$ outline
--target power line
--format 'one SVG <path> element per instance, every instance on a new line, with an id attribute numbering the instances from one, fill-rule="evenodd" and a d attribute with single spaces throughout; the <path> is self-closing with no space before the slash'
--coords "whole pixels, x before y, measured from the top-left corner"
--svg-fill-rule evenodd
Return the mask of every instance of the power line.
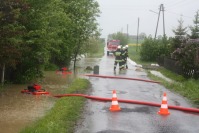
<path id="1" fill-rule="evenodd" d="M 180 16 L 193 19 L 193 17 L 182 15 L 184 14 L 177 13 L 170 11 L 167 10 L 166 12 L 177 15 L 181 15 Z"/>
<path id="2" fill-rule="evenodd" d="M 172 8 L 180 6 L 179 5 L 183 6 L 181 5 L 185 3 L 185 2 L 189 2 L 191 0 L 185 1 L 187 0 L 183 0 L 179 1 L 175 3 L 174 2 L 171 6 L 167 6 L 167 8 Z"/>
<path id="3" fill-rule="evenodd" d="M 148 10 L 154 13 L 158 14 L 158 13 L 152 10 Z"/>
<path id="4" fill-rule="evenodd" d="M 183 0 L 175 0 L 177 1 L 173 1 L 168 5 L 166 6 L 168 7 L 173 6 L 180 3 L 181 2 L 185 1 Z"/>
<path id="5" fill-rule="evenodd" d="M 186 6 L 191 4 L 195 4 L 193 3 L 198 1 L 194 0 L 195 1 L 187 0 L 180 0 L 182 1 L 178 1 L 178 2 L 171 5 L 172 6 L 167 6 L 168 9 L 171 9 L 179 7 Z"/>

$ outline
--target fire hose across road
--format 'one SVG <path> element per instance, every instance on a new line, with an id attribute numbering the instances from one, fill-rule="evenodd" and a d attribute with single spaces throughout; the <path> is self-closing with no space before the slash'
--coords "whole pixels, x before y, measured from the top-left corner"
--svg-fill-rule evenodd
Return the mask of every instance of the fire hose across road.
<path id="1" fill-rule="evenodd" d="M 59 95 L 55 95 L 54 97 L 58 98 L 65 97 L 73 96 L 82 97 L 93 100 L 101 101 L 106 102 L 111 102 L 112 100 L 112 98 L 107 98 L 92 96 L 81 94 L 63 94 Z M 145 105 L 159 107 L 162 105 L 158 103 L 149 102 L 141 101 L 132 100 L 118 99 L 118 102 L 125 103 L 136 104 Z M 170 109 L 184 111 L 190 112 L 199 113 L 199 109 L 193 108 L 187 108 L 179 106 L 170 106 L 169 104 L 168 108 Z"/>
<path id="2" fill-rule="evenodd" d="M 156 83 L 160 84 L 161 82 L 158 81 L 148 80 L 136 78 L 123 77 L 117 76 L 110 76 L 94 74 L 85 74 L 84 76 L 94 77 L 103 78 L 119 79 L 132 80 L 142 81 L 145 82 Z M 112 100 L 111 98 L 107 98 L 92 96 L 90 96 L 82 94 L 62 94 L 64 95 L 59 95 L 53 96 L 59 98 L 63 97 L 74 96 L 82 97 L 93 100 L 108 102 L 111 102 Z M 159 107 L 162 105 L 158 103 L 157 103 L 142 101 L 132 100 L 118 99 L 118 102 L 134 104 L 146 105 L 151 106 Z M 168 108 L 171 109 L 183 111 L 185 111 L 199 113 L 199 109 L 193 108 L 189 108 L 178 106 L 174 106 L 168 105 Z"/>
<path id="3" fill-rule="evenodd" d="M 119 79 L 133 80 L 141 81 L 145 82 L 158 83 L 162 83 L 158 81 L 148 80 L 136 78 L 123 77 L 115 76 L 108 76 L 104 75 L 90 74 L 85 74 L 84 76 L 94 77 L 105 78 Z"/>

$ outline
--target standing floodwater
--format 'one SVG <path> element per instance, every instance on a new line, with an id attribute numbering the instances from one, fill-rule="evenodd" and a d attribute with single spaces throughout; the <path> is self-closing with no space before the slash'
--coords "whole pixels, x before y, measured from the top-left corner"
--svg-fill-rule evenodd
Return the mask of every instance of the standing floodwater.
<path id="1" fill-rule="evenodd" d="M 5 133 L 17 133 L 23 128 L 31 124 L 39 118 L 45 115 L 45 114 L 48 110 L 52 108 L 56 100 L 56 98 L 46 95 L 39 96 L 28 94 L 22 94 L 20 90 L 27 89 L 28 84 L 26 85 L 6 85 L 3 90 L 0 94 L 0 132 Z M 62 94 L 63 94 L 65 90 L 77 75 L 83 74 L 86 67 L 89 66 L 93 67 L 100 59 L 94 59 L 90 58 L 90 59 L 85 58 L 77 62 L 77 65 L 76 76 L 72 74 L 66 75 L 57 74 L 54 72 L 45 72 L 45 77 L 41 82 L 37 83 L 42 86 L 42 88 L 49 92 L 53 95 Z"/>
<path id="2" fill-rule="evenodd" d="M 0 93 L 0 131 L 3 133 L 15 133 L 20 131 L 21 129 L 30 124 L 38 118 L 43 116 L 45 113 L 47 111 L 52 107 L 56 99 L 55 98 L 48 95 L 44 95 L 38 96 L 30 94 L 22 94 L 20 90 L 27 89 L 27 85 L 8 85 L 10 86 L 5 86 L 3 92 Z M 55 72 L 45 72 L 45 77 L 46 77 L 41 83 L 37 83 L 41 85 L 41 86 L 52 94 L 60 93 L 64 91 L 68 86 L 68 82 L 71 80 L 70 75 L 63 76 L 61 75 L 56 75 Z"/>

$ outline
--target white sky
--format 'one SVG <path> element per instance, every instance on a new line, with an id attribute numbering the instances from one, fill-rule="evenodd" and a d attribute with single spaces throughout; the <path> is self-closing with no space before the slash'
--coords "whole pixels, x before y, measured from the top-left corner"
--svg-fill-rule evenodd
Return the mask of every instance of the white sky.
<path id="1" fill-rule="evenodd" d="M 95 0 L 99 3 L 101 12 L 100 16 L 98 19 L 99 26 L 102 30 L 101 34 L 103 38 L 107 38 L 107 35 L 113 33 L 120 32 L 127 33 L 127 24 L 128 26 L 128 33 L 131 35 L 137 35 L 138 16 L 140 19 L 139 33 L 143 32 L 147 34 L 147 37 L 150 33 L 154 38 L 157 23 L 158 15 L 159 14 L 153 13 L 155 12 L 159 12 L 159 10 L 160 4 L 164 4 L 165 10 L 164 14 L 165 22 L 165 32 L 167 36 L 172 36 L 174 35 L 172 31 L 172 29 L 176 29 L 178 25 L 178 21 L 182 14 L 182 18 L 184 21 L 183 26 L 186 27 L 192 25 L 193 25 L 193 20 L 197 10 L 199 10 L 199 0 Z M 157 35 L 163 35 L 163 22 L 162 11 L 161 13 L 158 28 Z M 155 11 L 153 12 L 152 12 L 150 10 Z"/>

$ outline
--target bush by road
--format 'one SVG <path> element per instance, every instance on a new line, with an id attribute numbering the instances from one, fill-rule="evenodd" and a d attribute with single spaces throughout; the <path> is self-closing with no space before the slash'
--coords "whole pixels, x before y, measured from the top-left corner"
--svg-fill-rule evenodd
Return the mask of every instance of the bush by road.
<path id="1" fill-rule="evenodd" d="M 164 86 L 171 90 L 176 92 L 185 97 L 198 106 L 199 106 L 199 80 L 191 79 L 186 79 L 182 76 L 174 73 L 164 68 L 160 67 L 159 69 L 155 69 L 159 71 L 163 74 L 163 75 L 175 81 L 174 83 L 168 83 L 168 82 L 163 80 L 163 79 L 158 78 L 153 75 L 149 73 L 149 77 L 155 80 L 160 81 L 162 82 Z M 136 46 L 129 46 L 129 57 L 134 61 L 140 64 L 145 65 L 149 65 L 153 62 L 146 62 L 141 60 L 139 51 L 137 51 L 136 53 Z M 138 47 L 140 47 L 139 45 Z M 139 50 L 139 48 L 137 49 Z"/>

